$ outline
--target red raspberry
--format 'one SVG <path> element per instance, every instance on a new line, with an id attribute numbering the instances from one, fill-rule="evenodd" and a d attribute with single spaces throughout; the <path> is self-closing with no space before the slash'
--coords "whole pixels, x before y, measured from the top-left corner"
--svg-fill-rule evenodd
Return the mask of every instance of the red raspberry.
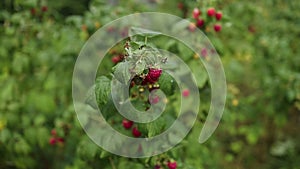
<path id="1" fill-rule="evenodd" d="M 126 119 L 123 119 L 122 124 L 125 129 L 129 129 L 133 126 L 134 122 L 131 121 Z"/>
<path id="2" fill-rule="evenodd" d="M 52 145 L 56 144 L 56 139 L 53 137 L 52 136 L 49 140 L 49 144 Z"/>
<path id="3" fill-rule="evenodd" d="M 159 69 L 150 68 L 148 73 L 145 79 L 145 82 L 148 82 L 153 84 L 153 83 L 157 82 L 162 72 L 162 71 L 163 70 Z"/>
<path id="4" fill-rule="evenodd" d="M 118 56 L 113 56 L 112 59 L 111 59 L 114 64 L 116 64 L 121 61 L 121 60 L 120 56 L 116 55 Z"/>
<path id="5" fill-rule="evenodd" d="M 44 12 L 48 11 L 48 7 L 46 6 L 42 6 L 41 11 Z"/>
<path id="6" fill-rule="evenodd" d="M 215 9 L 211 7 L 211 9 L 210 7 L 207 11 L 207 15 L 211 17 L 215 15 Z"/>
<path id="7" fill-rule="evenodd" d="M 167 166 L 168 166 L 169 169 L 176 169 L 177 168 L 177 164 L 175 160 L 174 162 L 168 162 Z"/>
<path id="8" fill-rule="evenodd" d="M 187 89 L 183 90 L 182 93 L 183 97 L 188 97 L 190 95 L 190 91 Z"/>
<path id="9" fill-rule="evenodd" d="M 216 20 L 221 20 L 222 16 L 222 12 L 218 12 L 215 14 Z"/>
<path id="10" fill-rule="evenodd" d="M 35 15 L 36 14 L 36 10 L 37 9 L 33 8 L 30 10 L 31 15 Z"/>
<path id="11" fill-rule="evenodd" d="M 199 15 L 200 17 L 201 12 L 198 8 L 194 8 L 193 13 L 193 17 L 194 19 L 198 19 Z"/>
<path id="12" fill-rule="evenodd" d="M 197 27 L 199 27 L 199 28 L 203 26 L 205 22 L 204 21 L 203 19 L 197 19 Z"/>
<path id="13" fill-rule="evenodd" d="M 143 134 L 136 128 L 138 127 L 134 127 L 132 130 L 132 133 L 134 137 L 139 137 Z"/>
<path id="14" fill-rule="evenodd" d="M 52 128 L 51 133 L 52 136 L 56 136 L 57 134 L 56 130 L 54 128 L 53 130 Z"/>
<path id="15" fill-rule="evenodd" d="M 215 24 L 214 26 L 214 30 L 217 32 L 221 31 L 222 27 L 220 24 Z"/>
<path id="16" fill-rule="evenodd" d="M 56 141 L 60 143 L 64 143 L 65 142 L 64 138 L 59 137 L 59 138 L 56 139 Z"/>

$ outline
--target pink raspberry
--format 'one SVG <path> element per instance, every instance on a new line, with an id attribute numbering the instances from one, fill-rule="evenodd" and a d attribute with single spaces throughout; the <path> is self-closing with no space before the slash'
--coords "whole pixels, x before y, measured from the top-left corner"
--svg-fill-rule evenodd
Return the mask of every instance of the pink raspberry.
<path id="1" fill-rule="evenodd" d="M 187 89 L 183 90 L 182 93 L 183 97 L 188 97 L 190 95 L 190 91 Z"/>
<path id="2" fill-rule="evenodd" d="M 168 162 L 167 166 L 168 166 L 169 169 L 176 169 L 177 168 L 177 164 L 175 160 L 174 162 Z"/>
<path id="3" fill-rule="evenodd" d="M 211 17 L 213 17 L 215 14 L 215 9 L 212 7 L 207 10 L 207 15 Z"/>
<path id="4" fill-rule="evenodd" d="M 193 17 L 194 19 L 198 19 L 199 15 L 200 17 L 201 12 L 198 8 L 194 8 L 193 13 Z"/>
<path id="5" fill-rule="evenodd" d="M 51 145 L 55 145 L 56 143 L 56 139 L 53 137 L 52 136 L 49 140 L 49 144 Z"/>

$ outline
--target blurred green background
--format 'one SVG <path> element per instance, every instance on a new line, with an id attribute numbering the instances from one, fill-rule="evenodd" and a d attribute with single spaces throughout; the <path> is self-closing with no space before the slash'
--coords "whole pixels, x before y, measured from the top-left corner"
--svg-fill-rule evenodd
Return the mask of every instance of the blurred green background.
<path id="1" fill-rule="evenodd" d="M 144 168 L 142 159 L 129 159 L 110 155 L 99 148 L 86 136 L 79 123 L 73 108 L 71 90 L 72 75 L 73 67 L 80 50 L 89 36 L 99 28 L 109 22 L 122 16 L 137 12 L 152 11 L 169 13 L 192 20 L 192 12 L 195 7 L 202 8 L 214 7 L 223 11 L 222 31 L 218 33 L 208 31 L 207 35 L 220 54 L 224 66 L 227 79 L 228 91 L 227 101 L 223 117 L 219 126 L 213 136 L 203 144 L 198 144 L 197 140 L 203 123 L 199 120 L 190 134 L 184 141 L 181 147 L 174 151 L 174 156 L 179 162 L 179 168 L 186 169 L 249 169 L 253 168 L 266 169 L 300 169 L 300 88 L 300 1 L 272 0 L 255 0 L 251 1 L 227 0 L 203 1 L 197 0 L 176 0 L 172 1 L 162 0 L 62 0 L 58 1 L 42 0 L 1 0 L 0 5 L 0 129 L 0 169 L 27 168 L 98 168 L 102 169 L 117 168 Z M 57 135 L 64 140 L 56 145 L 49 144 L 52 129 L 56 129 Z M 201 95 L 210 94 L 205 89 Z"/>

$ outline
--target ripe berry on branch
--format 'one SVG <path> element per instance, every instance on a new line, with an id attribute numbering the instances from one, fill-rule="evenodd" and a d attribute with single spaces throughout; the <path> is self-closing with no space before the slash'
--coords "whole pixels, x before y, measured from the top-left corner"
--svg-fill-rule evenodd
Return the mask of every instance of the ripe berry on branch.
<path id="1" fill-rule="evenodd" d="M 56 136 L 57 134 L 56 130 L 54 128 L 53 130 L 52 128 L 51 133 L 52 136 Z"/>
<path id="2" fill-rule="evenodd" d="M 214 16 L 216 11 L 215 10 L 213 7 L 209 8 L 207 11 L 207 15 L 211 17 L 213 17 Z"/>
<path id="3" fill-rule="evenodd" d="M 162 72 L 162 69 L 149 68 L 149 71 L 145 79 L 143 80 L 147 83 L 151 83 L 152 84 L 158 81 L 159 78 Z"/>
<path id="4" fill-rule="evenodd" d="M 138 127 L 134 127 L 132 130 L 132 133 L 134 137 L 139 137 L 143 134 L 136 128 Z"/>
<path id="5" fill-rule="evenodd" d="M 55 145 L 56 143 L 56 139 L 53 137 L 52 136 L 49 140 L 49 144 L 51 145 Z"/>
<path id="6" fill-rule="evenodd" d="M 134 122 L 126 119 L 123 119 L 122 124 L 125 129 L 129 129 L 133 126 Z"/>
<path id="7" fill-rule="evenodd" d="M 205 22 L 204 21 L 203 19 L 197 19 L 197 27 L 199 27 L 199 28 L 203 26 Z"/>
<path id="8" fill-rule="evenodd" d="M 168 166 L 169 169 L 176 169 L 177 168 L 177 164 L 176 161 L 170 162 L 172 161 L 168 162 L 167 166 Z"/>
<path id="9" fill-rule="evenodd" d="M 201 12 L 198 8 L 194 8 L 193 13 L 193 17 L 194 19 L 198 19 L 199 15 L 200 17 Z"/>
<path id="10" fill-rule="evenodd" d="M 222 27 L 220 24 L 215 24 L 214 26 L 214 30 L 217 32 L 221 31 Z"/>
<path id="11" fill-rule="evenodd" d="M 222 12 L 218 12 L 215 14 L 216 20 L 221 20 L 222 16 Z"/>

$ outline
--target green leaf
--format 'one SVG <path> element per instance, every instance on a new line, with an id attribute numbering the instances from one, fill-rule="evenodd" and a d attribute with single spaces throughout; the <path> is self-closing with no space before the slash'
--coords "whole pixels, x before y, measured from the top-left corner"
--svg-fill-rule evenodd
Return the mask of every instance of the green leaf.
<path id="1" fill-rule="evenodd" d="M 104 76 L 100 76 L 100 77 L 96 79 L 95 90 L 96 98 L 98 105 L 102 105 L 106 104 L 110 95 L 110 88 L 111 82 L 109 78 L 108 80 L 108 78 Z"/>
<path id="2" fill-rule="evenodd" d="M 158 134 L 160 134 L 166 125 L 165 120 L 165 119 L 161 117 L 156 120 L 152 122 L 148 123 L 147 122 L 148 137 L 152 137 Z"/>
<path id="3" fill-rule="evenodd" d="M 160 35 L 162 34 L 159 32 L 153 31 L 146 29 L 135 27 L 131 27 L 131 29 L 129 31 L 129 35 L 130 37 L 136 34 L 137 34 L 149 37 L 149 38 Z"/>
<path id="4" fill-rule="evenodd" d="M 158 82 L 160 86 L 160 89 L 167 95 L 173 95 L 175 91 L 175 81 L 171 75 L 164 71 L 163 71 L 160 77 Z"/>
<path id="5" fill-rule="evenodd" d="M 123 84 L 127 84 L 129 81 L 131 77 L 130 71 L 129 68 L 130 68 L 128 63 L 122 62 L 120 63 L 118 63 L 115 68 L 114 75 L 117 80 L 121 83 Z"/>
<path id="6" fill-rule="evenodd" d="M 197 83 L 197 85 L 200 89 L 201 88 L 205 85 L 208 80 L 208 75 L 206 71 L 206 70 L 203 65 L 200 61 L 201 60 L 193 60 L 188 63 L 190 64 L 188 64 Z"/>

